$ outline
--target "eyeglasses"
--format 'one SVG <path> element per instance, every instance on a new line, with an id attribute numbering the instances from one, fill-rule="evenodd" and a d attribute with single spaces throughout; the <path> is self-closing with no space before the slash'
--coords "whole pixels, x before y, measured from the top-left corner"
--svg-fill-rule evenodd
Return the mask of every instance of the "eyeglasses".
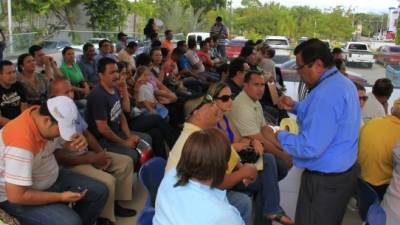
<path id="1" fill-rule="evenodd" d="M 359 96 L 359 100 L 362 101 L 367 101 L 368 100 L 368 96 Z"/>
<path id="2" fill-rule="evenodd" d="M 298 71 L 299 70 L 303 69 L 304 67 L 313 63 L 314 63 L 314 61 L 312 62 L 301 65 L 295 65 L 294 69 Z"/>
<path id="3" fill-rule="evenodd" d="M 231 99 L 232 101 L 234 97 L 233 94 L 231 95 L 224 95 L 219 97 L 215 97 L 215 99 L 220 100 L 223 102 L 227 102 Z"/>

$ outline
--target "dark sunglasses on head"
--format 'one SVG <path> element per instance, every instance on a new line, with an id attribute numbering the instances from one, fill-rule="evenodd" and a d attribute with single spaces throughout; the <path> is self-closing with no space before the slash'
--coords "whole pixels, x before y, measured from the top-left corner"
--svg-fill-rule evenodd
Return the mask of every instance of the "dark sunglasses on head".
<path id="1" fill-rule="evenodd" d="M 361 101 L 367 101 L 368 100 L 368 96 L 360 96 L 359 99 Z"/>
<path id="2" fill-rule="evenodd" d="M 233 100 L 234 96 L 232 95 L 222 95 L 224 96 L 216 97 L 215 98 L 215 99 L 220 100 L 223 102 L 227 102 L 228 101 L 231 99 Z"/>

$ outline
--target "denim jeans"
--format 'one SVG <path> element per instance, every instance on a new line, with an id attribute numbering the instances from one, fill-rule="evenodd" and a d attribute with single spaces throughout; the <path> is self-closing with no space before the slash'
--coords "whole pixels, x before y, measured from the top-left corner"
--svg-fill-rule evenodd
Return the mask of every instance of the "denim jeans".
<path id="1" fill-rule="evenodd" d="M 234 191 L 227 191 L 227 198 L 230 204 L 236 208 L 239 212 L 245 224 L 250 224 L 250 220 L 252 215 L 252 201 L 250 197 L 246 194 Z"/>
<path id="2" fill-rule="evenodd" d="M 83 189 L 88 189 L 86 195 L 80 200 L 76 204 L 71 210 L 66 203 L 54 203 L 43 205 L 38 205 L 34 206 L 26 205 L 14 204 L 7 201 L 0 203 L 0 207 L 6 211 L 6 212 L 15 217 L 24 225 L 93 225 L 102 211 L 108 196 L 108 192 L 105 185 L 93 179 L 73 172 L 66 169 L 60 169 L 58 178 L 54 184 L 48 189 L 45 191 L 54 192 L 61 192 L 70 190 L 73 188 L 80 187 Z"/>
<path id="3" fill-rule="evenodd" d="M 254 225 L 261 225 L 272 224 L 272 221 L 265 219 L 265 215 L 271 215 L 284 212 L 280 205 L 280 192 L 278 182 L 285 177 L 288 171 L 288 168 L 286 163 L 269 153 L 264 153 L 263 155 L 264 169 L 258 173 L 258 176 L 255 182 L 250 185 L 246 187 L 242 183 L 235 186 L 234 189 L 235 190 L 247 193 L 251 192 L 256 194 L 256 199 L 255 218 Z"/>

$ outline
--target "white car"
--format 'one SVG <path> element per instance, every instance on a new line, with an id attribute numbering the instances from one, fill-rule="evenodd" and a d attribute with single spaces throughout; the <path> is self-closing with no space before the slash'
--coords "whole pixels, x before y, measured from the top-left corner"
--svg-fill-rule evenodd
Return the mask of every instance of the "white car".
<path id="1" fill-rule="evenodd" d="M 373 54 L 370 50 L 368 45 L 366 43 L 360 42 L 348 42 L 345 47 L 344 50 L 344 59 L 347 65 L 356 63 L 359 64 L 365 64 L 370 68 L 372 68 L 373 64 L 375 63 L 375 59 Z"/>
<path id="2" fill-rule="evenodd" d="M 265 41 L 268 45 L 275 49 L 275 55 L 280 56 L 290 56 L 291 52 L 289 39 L 287 37 L 281 36 L 266 36 Z"/>

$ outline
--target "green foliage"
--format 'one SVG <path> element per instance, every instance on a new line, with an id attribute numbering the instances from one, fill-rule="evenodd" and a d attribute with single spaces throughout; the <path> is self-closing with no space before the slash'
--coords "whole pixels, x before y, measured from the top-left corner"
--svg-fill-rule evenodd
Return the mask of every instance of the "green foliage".
<path id="1" fill-rule="evenodd" d="M 396 32 L 396 36 L 395 41 L 398 46 L 400 43 L 400 20 L 397 20 Z"/>
<path id="2" fill-rule="evenodd" d="M 93 29 L 103 31 L 117 31 L 119 27 L 123 27 L 127 17 L 128 13 L 128 9 L 129 1 L 127 0 L 88 0 L 85 4 L 84 2 L 86 12 L 90 19 L 89 26 Z"/>

